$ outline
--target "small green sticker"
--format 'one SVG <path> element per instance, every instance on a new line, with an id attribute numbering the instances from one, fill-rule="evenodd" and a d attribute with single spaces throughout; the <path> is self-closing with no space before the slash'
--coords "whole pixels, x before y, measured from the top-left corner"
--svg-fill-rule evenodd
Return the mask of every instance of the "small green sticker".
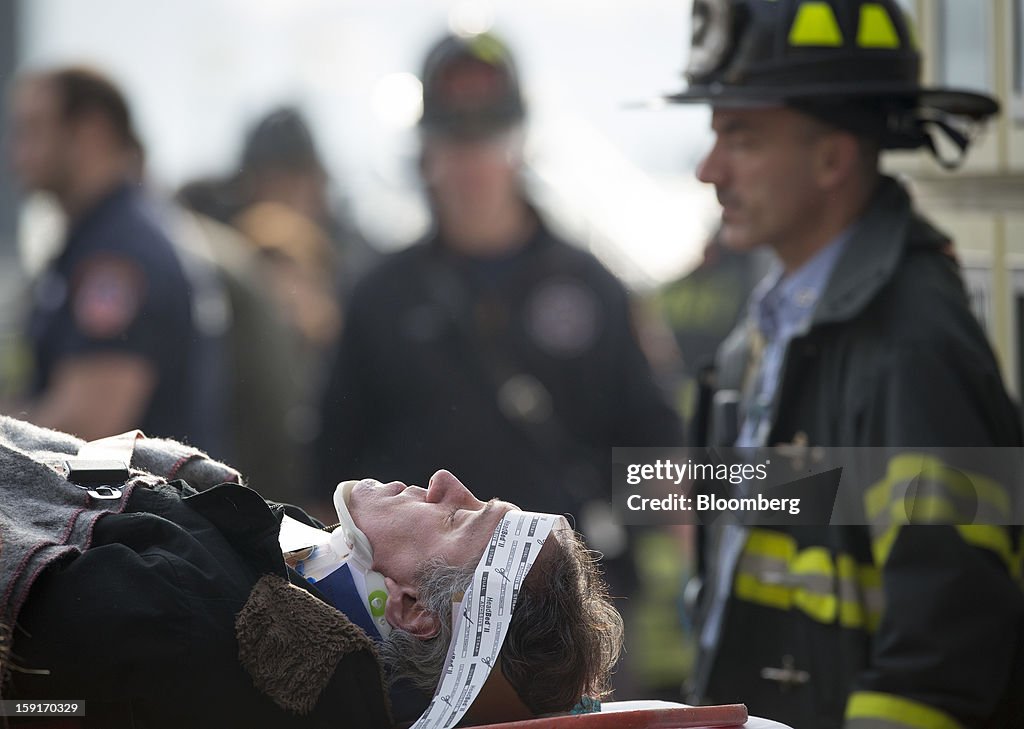
<path id="1" fill-rule="evenodd" d="M 387 599 L 387 594 L 382 590 L 378 590 L 371 593 L 368 597 L 369 606 L 371 614 L 375 618 L 384 616 L 385 611 L 385 607 Z"/>

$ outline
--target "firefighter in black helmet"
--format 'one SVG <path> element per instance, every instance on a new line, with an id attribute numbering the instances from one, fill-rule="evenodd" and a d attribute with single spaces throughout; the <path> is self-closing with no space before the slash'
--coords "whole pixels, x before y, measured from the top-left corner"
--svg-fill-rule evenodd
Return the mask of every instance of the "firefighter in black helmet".
<path id="1" fill-rule="evenodd" d="M 969 91 L 925 87 L 920 84 L 921 60 L 909 21 L 894 1 L 809 2 L 801 0 L 694 0 L 691 51 L 686 77 L 689 83 L 685 91 L 665 97 L 672 103 L 707 102 L 718 108 L 746 108 L 784 104 L 873 139 L 883 149 L 913 149 L 924 146 L 936 150 L 930 128 L 941 129 L 963 153 L 970 139 L 951 120 L 983 120 L 997 113 L 1000 107 L 992 97 Z"/>
<path id="2" fill-rule="evenodd" d="M 426 134 L 446 136 L 469 140 L 493 137 L 525 122 L 525 104 L 520 90 L 516 65 L 506 46 L 497 36 L 489 33 L 472 35 L 447 35 L 434 45 L 425 59 L 422 73 L 423 95 L 423 111 L 419 125 Z"/>
<path id="3" fill-rule="evenodd" d="M 915 212 L 903 186 L 878 172 L 880 150 L 926 147 L 937 153 L 936 136 L 945 133 L 963 155 L 973 126 L 999 110 L 996 101 L 979 93 L 922 87 L 919 81 L 920 60 L 909 24 L 893 0 L 695 0 L 688 87 L 669 101 L 710 103 L 716 142 L 698 168 L 698 178 L 715 186 L 722 209 L 721 240 L 735 249 L 769 246 L 779 264 L 754 290 L 746 319 L 718 351 L 715 405 L 709 406 L 714 445 L 872 447 L 885 454 L 878 471 L 858 476 L 865 495 L 860 526 L 728 527 L 706 530 L 703 586 L 697 604 L 700 656 L 692 690 L 696 701 L 745 701 L 752 711 L 804 728 L 938 729 L 1024 726 L 1024 594 L 1021 590 L 1020 529 L 997 521 L 909 525 L 902 499 L 909 483 L 927 477 L 938 515 L 957 514 L 964 474 L 948 469 L 949 448 L 1021 446 L 1019 414 L 1008 396 L 986 336 L 970 312 L 951 241 Z M 976 503 L 995 510 L 1009 502 L 1020 483 L 991 483 L 976 492 Z M 938 448 L 925 458 L 916 449 Z"/>

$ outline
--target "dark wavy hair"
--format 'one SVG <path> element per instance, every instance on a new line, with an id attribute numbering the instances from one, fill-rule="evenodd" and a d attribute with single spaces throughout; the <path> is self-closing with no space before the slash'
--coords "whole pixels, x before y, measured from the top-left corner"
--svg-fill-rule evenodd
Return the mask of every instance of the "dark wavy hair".
<path id="1" fill-rule="evenodd" d="M 609 693 L 609 677 L 622 649 L 623 619 L 609 600 L 607 586 L 601 576 L 596 553 L 589 551 L 576 531 L 561 529 L 551 555 L 535 564 L 521 590 L 501 652 L 501 669 L 525 705 L 536 714 L 567 711 L 584 697 L 601 698 Z M 452 599 L 469 588 L 475 565 L 454 566 L 435 561 L 421 566 L 417 580 L 420 602 L 440 619 L 440 633 L 430 640 L 420 640 L 405 631 L 395 628 L 379 650 L 390 683 L 404 680 L 431 695 L 439 682 L 451 635 Z"/>

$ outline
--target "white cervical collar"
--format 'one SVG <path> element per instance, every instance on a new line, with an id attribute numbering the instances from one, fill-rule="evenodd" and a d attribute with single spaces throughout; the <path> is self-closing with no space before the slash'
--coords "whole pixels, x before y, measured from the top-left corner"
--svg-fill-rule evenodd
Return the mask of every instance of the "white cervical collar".
<path id="1" fill-rule="evenodd" d="M 312 549 L 295 567 L 302 576 L 315 583 L 323 579 L 344 565 L 348 565 L 357 591 L 362 602 L 382 637 L 387 639 L 392 629 L 384 617 L 387 593 L 383 575 L 373 570 L 373 550 L 366 536 L 356 525 L 347 507 L 347 501 L 357 481 L 345 481 L 337 486 L 334 496 L 334 503 L 338 516 L 339 526 L 329 533 L 301 523 L 286 516 L 282 521 L 279 541 L 283 554 Z"/>

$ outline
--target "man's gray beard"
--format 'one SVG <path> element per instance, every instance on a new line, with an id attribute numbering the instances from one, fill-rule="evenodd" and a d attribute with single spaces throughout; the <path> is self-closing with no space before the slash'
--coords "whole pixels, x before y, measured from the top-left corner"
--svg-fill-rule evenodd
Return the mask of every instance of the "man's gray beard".
<path id="1" fill-rule="evenodd" d="M 421 607 L 437 617 L 439 621 L 439 631 L 433 638 L 423 640 L 398 627 L 393 627 L 389 637 L 379 645 L 379 654 L 384 667 L 385 677 L 389 687 L 399 681 L 407 682 L 418 689 L 432 695 L 440 680 L 452 633 L 452 600 L 460 599 L 471 583 L 474 572 L 473 566 L 454 567 L 439 560 L 433 560 L 421 566 L 416 574 L 417 601 Z"/>

